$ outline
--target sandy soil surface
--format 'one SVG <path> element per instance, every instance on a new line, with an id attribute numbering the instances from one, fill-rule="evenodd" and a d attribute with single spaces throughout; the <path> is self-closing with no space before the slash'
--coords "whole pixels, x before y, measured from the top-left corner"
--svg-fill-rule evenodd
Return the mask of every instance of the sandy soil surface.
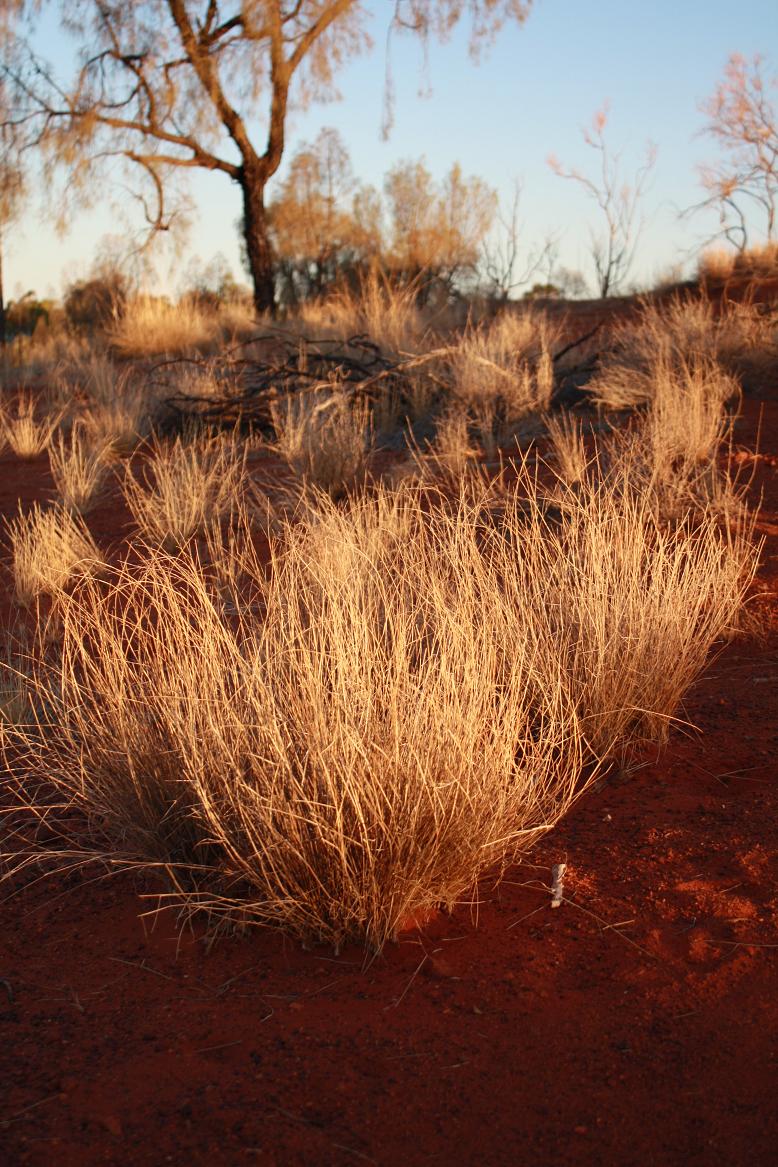
<path id="1" fill-rule="evenodd" d="M 482 885 L 478 902 L 408 933 L 371 962 L 360 949 L 305 951 L 280 935 L 259 933 L 221 939 L 210 951 L 199 934 L 178 933 L 173 918 L 141 919 L 154 889 L 126 875 L 90 883 L 78 875 L 27 883 L 2 904 L 0 935 L 0 1164 L 13 1165 L 179 1164 L 356 1165 L 486 1164 L 750 1165 L 773 1163 L 778 1140 L 778 601 L 778 402 L 748 399 L 734 438 L 765 502 L 758 529 L 766 540 L 754 607 L 766 634 L 727 645 L 689 696 L 683 715 L 701 731 L 676 730 L 662 757 L 590 794 L 500 886 Z M 6 514 L 52 491 L 44 459 L 25 465 L 7 454 L 0 458 L 0 508 Z M 122 516 L 113 497 L 89 519 L 103 546 L 121 538 Z M 566 900 L 557 912 L 549 908 L 550 868 L 567 861 Z M 762 455 L 751 459 L 760 414 Z"/>

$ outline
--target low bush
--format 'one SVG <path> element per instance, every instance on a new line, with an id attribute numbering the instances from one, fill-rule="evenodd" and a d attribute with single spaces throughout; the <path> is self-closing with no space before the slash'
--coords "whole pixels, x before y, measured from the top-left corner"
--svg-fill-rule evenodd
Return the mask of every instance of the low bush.
<path id="1" fill-rule="evenodd" d="M 67 290 L 64 300 L 64 311 L 70 327 L 76 331 L 96 331 L 103 330 L 122 315 L 127 301 L 127 281 L 117 272 L 107 276 L 96 276 L 87 280 L 78 281 Z"/>

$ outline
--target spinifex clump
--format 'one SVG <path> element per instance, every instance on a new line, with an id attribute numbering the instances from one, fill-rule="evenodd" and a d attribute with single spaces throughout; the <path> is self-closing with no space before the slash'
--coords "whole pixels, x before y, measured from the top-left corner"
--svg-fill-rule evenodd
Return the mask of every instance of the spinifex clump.
<path id="1" fill-rule="evenodd" d="M 82 808 L 87 833 L 72 840 L 72 850 L 167 872 L 181 905 L 338 944 L 351 935 L 379 948 L 404 918 L 437 904 L 451 905 L 469 894 L 480 874 L 507 862 L 560 819 L 601 761 L 646 739 L 661 739 L 683 693 L 699 671 L 713 642 L 732 621 L 754 560 L 744 535 L 723 533 L 711 518 L 666 529 L 630 495 L 589 480 L 565 498 L 554 520 L 535 480 L 527 473 L 498 500 L 474 480 L 452 500 L 416 483 L 338 505 L 325 496 L 273 543 L 266 571 L 249 555 L 239 567 L 253 602 L 224 604 L 195 555 L 146 548 L 142 564 L 118 569 L 111 584 L 89 578 L 59 601 L 63 629 L 62 654 L 35 667 L 42 721 L 33 734 L 19 727 L 26 768 L 53 781 L 71 810 Z"/>

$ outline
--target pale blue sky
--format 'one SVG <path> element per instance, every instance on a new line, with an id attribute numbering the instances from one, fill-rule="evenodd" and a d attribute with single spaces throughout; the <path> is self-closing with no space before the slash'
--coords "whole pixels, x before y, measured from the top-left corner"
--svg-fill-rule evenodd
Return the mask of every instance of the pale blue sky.
<path id="1" fill-rule="evenodd" d="M 339 80 L 343 100 L 293 116 L 289 125 L 287 158 L 301 141 L 312 139 L 323 125 L 337 127 L 350 151 L 356 176 L 380 186 L 384 173 L 399 159 L 424 157 L 433 174 L 441 178 L 455 160 L 508 196 L 515 177 L 523 181 L 522 217 L 528 245 L 554 232 L 560 237 L 559 262 L 589 274 L 589 224 L 596 225 L 596 211 L 576 185 L 553 176 L 545 160 L 552 151 L 565 163 L 587 169 L 592 161 L 581 137 L 581 128 L 606 99 L 610 104 L 608 142 L 622 153 L 625 174 L 632 174 L 650 138 L 658 147 L 656 170 L 644 204 L 648 218 L 634 275 L 647 282 L 690 254 L 714 221 L 679 222 L 678 211 L 700 199 L 695 164 L 716 158 L 715 143 L 698 135 L 704 123 L 698 102 L 712 92 L 731 52 L 765 54 L 771 73 L 778 73 L 778 4 L 773 0 L 654 0 L 652 4 L 609 0 L 538 0 L 524 27 L 508 25 L 478 67 L 469 60 L 464 28 L 447 45 L 432 45 L 426 70 L 418 43 L 395 36 L 391 54 L 396 93 L 394 128 L 388 141 L 381 140 L 386 30 L 392 7 L 390 0 L 372 0 L 374 51 L 350 64 Z M 118 230 L 114 214 L 99 207 L 76 219 L 67 237 L 57 238 L 39 198 L 21 221 L 8 251 L 6 285 L 10 295 L 33 288 L 41 295 L 61 292 L 63 284 L 86 273 L 102 236 Z M 221 252 L 240 275 L 235 223 L 240 213 L 239 191 L 222 175 L 197 177 L 192 187 L 199 213 L 181 257 L 159 261 L 161 287 L 175 288 L 193 255 L 205 262 Z M 38 44 L 49 59 L 66 59 L 66 49 L 49 23 Z"/>

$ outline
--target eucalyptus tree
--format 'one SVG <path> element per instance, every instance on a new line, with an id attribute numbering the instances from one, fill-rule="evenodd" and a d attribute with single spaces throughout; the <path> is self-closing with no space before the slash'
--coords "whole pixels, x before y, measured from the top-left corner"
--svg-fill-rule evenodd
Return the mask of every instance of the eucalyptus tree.
<path id="1" fill-rule="evenodd" d="M 170 200 L 176 177 L 197 170 L 221 173 L 241 188 L 245 247 L 257 312 L 272 310 L 274 300 L 273 255 L 266 208 L 266 186 L 282 162 L 289 109 L 337 96 L 337 77 L 347 60 L 370 47 L 370 9 L 360 0 L 58 0 L 0 0 L 3 33 L 5 82 L 14 102 L 7 122 L 24 149 L 40 148 L 50 168 L 65 168 L 76 192 L 86 196 L 102 188 L 104 164 L 119 162 L 129 168 L 150 231 L 168 229 L 175 208 Z M 509 20 L 524 21 L 533 0 L 379 0 L 379 13 L 386 7 L 389 34 L 406 33 L 425 41 L 446 38 L 459 23 L 467 22 L 473 54 Z M 37 21 L 49 8 L 58 8 L 63 27 L 84 46 L 71 75 L 64 78 L 39 55 Z"/>

